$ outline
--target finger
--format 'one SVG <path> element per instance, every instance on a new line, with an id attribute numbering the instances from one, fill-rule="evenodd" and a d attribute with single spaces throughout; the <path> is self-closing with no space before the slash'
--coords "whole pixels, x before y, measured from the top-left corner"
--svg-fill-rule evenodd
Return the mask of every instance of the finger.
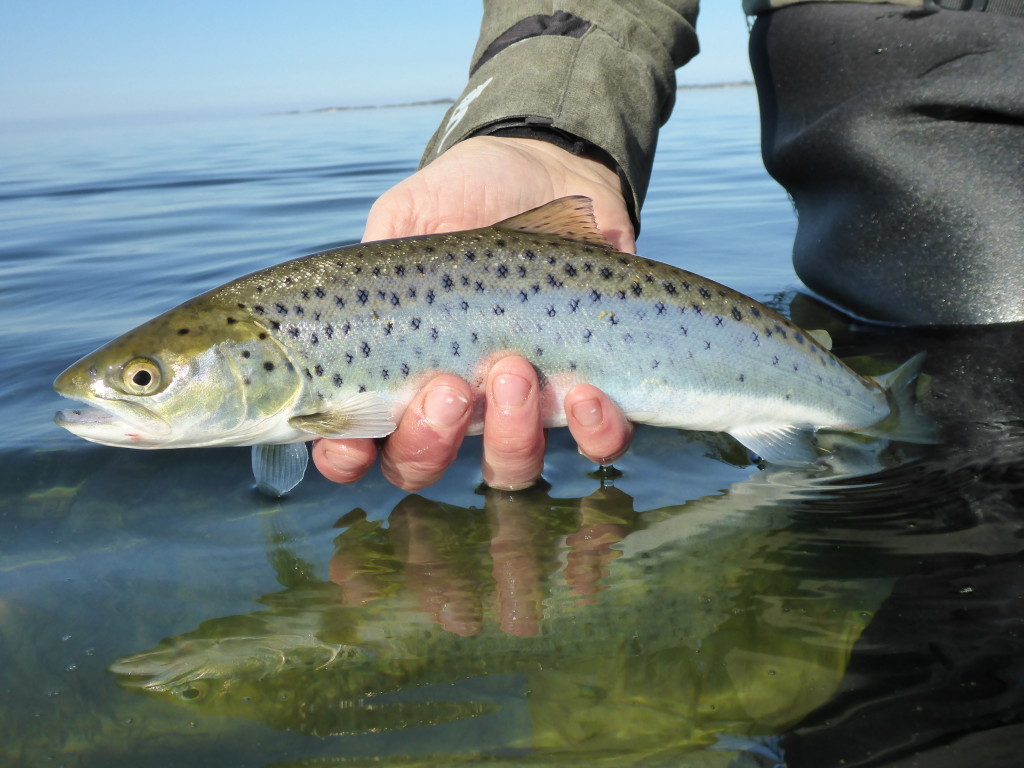
<path id="1" fill-rule="evenodd" d="M 329 480 L 339 483 L 353 483 L 362 478 L 376 462 L 377 450 L 372 439 L 355 439 L 343 440 L 323 439 L 314 443 L 312 454 L 315 466 Z"/>
<path id="2" fill-rule="evenodd" d="M 430 381 L 410 403 L 397 428 L 389 437 L 383 448 L 381 458 L 383 474 L 390 482 L 407 491 L 419 490 L 437 481 L 450 464 L 454 461 L 470 421 L 472 396 L 469 385 L 460 378 L 443 374 Z"/>
<path id="3" fill-rule="evenodd" d="M 542 472 L 545 437 L 541 422 L 541 408 L 540 389 L 536 373 L 529 361 L 516 355 L 499 360 L 489 371 L 486 384 L 486 404 L 484 417 L 482 470 L 485 483 L 491 487 L 506 490 L 518 490 L 531 486 Z"/>
<path id="4" fill-rule="evenodd" d="M 581 454 L 598 464 L 604 465 L 612 463 L 627 451 L 635 429 L 609 397 L 596 387 L 584 383 L 573 388 L 566 396 L 564 404 L 568 427 L 578 445 Z"/>

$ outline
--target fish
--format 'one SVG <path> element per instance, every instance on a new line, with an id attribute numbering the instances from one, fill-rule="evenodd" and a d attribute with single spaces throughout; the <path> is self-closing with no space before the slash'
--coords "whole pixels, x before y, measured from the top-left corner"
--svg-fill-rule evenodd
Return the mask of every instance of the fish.
<path id="1" fill-rule="evenodd" d="M 716 282 L 674 266 L 615 250 L 597 229 L 590 198 L 571 195 L 484 228 L 363 243 L 327 250 L 266 268 L 217 287 L 146 322 L 71 365 L 54 381 L 55 392 L 85 406 L 58 411 L 54 422 L 82 438 L 106 445 L 143 449 L 252 445 L 256 484 L 273 495 L 285 494 L 301 480 L 309 457 L 304 443 L 321 438 L 381 438 L 391 433 L 409 402 L 426 381 L 442 371 L 463 377 L 476 388 L 470 435 L 483 430 L 483 383 L 489 366 L 504 356 L 518 353 L 532 362 L 541 380 L 543 425 L 565 426 L 564 394 L 575 385 L 588 382 L 605 391 L 631 421 L 663 427 L 728 433 L 768 464 L 812 462 L 818 454 L 812 441 L 818 429 L 863 432 L 895 421 L 922 364 L 920 355 L 880 378 L 861 377 L 831 353 L 826 336 L 803 330 L 770 307 Z"/>

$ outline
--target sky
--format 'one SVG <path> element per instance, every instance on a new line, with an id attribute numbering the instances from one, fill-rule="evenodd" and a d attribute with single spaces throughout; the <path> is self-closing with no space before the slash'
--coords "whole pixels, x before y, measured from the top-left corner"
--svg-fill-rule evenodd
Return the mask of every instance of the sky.
<path id="1" fill-rule="evenodd" d="M 245 113 L 402 103 L 458 96 L 464 84 L 482 13 L 479 0 L 146 0 L 0 0 L 0 121 L 177 113 Z M 706 84 L 750 80 L 746 54 L 747 28 L 739 0 L 706 0 L 697 25 L 703 52 L 678 74 L 680 84 Z"/>

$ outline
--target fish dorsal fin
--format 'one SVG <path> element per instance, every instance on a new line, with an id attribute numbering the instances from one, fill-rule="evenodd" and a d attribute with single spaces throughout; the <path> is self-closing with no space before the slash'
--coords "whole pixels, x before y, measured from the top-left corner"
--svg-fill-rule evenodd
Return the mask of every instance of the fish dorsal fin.
<path id="1" fill-rule="evenodd" d="M 314 436 L 339 439 L 358 438 L 376 438 L 386 436 L 395 430 L 395 424 L 391 417 L 390 407 L 377 393 L 367 392 L 352 395 L 344 401 L 333 403 L 314 413 L 296 416 L 289 418 L 289 424 Z"/>
<path id="2" fill-rule="evenodd" d="M 499 222 L 494 226 L 527 233 L 555 235 L 584 242 L 604 248 L 614 247 L 599 231 L 594 215 L 592 199 L 584 196 L 566 196 Z"/>
<path id="3" fill-rule="evenodd" d="M 831 351 L 833 344 L 832 339 L 828 331 L 821 329 L 823 330 L 813 330 L 807 331 L 807 335 L 814 339 L 819 344 L 827 350 Z"/>

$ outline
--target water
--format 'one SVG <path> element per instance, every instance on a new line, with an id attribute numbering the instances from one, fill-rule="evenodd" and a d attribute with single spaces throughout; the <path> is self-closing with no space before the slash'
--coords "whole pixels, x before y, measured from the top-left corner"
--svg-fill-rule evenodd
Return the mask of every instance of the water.
<path id="1" fill-rule="evenodd" d="M 1020 327 L 919 333 L 855 326 L 800 292 L 787 258 L 795 224 L 790 204 L 759 166 L 754 91 L 742 88 L 686 92 L 662 137 L 639 246 L 642 253 L 717 279 L 778 307 L 807 327 L 827 327 L 841 355 L 876 373 L 926 349 L 923 407 L 937 419 L 944 439 L 936 446 L 875 446 L 843 455 L 854 474 L 838 478 L 792 469 L 757 470 L 727 439 L 645 428 L 612 473 L 596 474 L 561 431 L 552 434 L 544 485 L 521 495 L 479 491 L 479 441 L 468 440 L 458 463 L 438 485 L 408 497 L 375 474 L 347 489 L 310 476 L 287 501 L 271 502 L 252 491 L 246 449 L 136 452 L 89 445 L 53 426 L 52 378 L 67 364 L 131 326 L 211 286 L 286 258 L 356 241 L 372 199 L 411 171 L 441 109 L 425 108 L 235 119 L 6 127 L 0 136 L 0 462 L 0 764 L 19 766 L 271 766 L 384 764 L 631 765 L 1015 765 L 1024 736 L 1024 573 L 1021 522 L 1024 494 Z"/>

